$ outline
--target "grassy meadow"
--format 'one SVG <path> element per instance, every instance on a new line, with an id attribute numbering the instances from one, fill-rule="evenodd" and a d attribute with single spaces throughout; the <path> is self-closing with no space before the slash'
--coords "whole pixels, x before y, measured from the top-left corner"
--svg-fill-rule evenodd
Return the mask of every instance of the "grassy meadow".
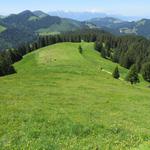
<path id="1" fill-rule="evenodd" d="M 0 25 L 0 33 L 6 30 L 6 27 Z"/>
<path id="2" fill-rule="evenodd" d="M 112 73 L 117 64 L 111 62 L 111 61 L 101 58 L 99 53 L 94 50 L 93 43 L 85 43 L 81 43 L 84 52 L 80 55 L 78 48 L 80 43 L 62 43 L 42 48 L 25 56 L 23 60 L 15 64 L 14 65 L 17 71 L 16 74 L 11 75 L 0 78 L 0 149 L 3 150 L 127 150 L 150 150 L 150 90 L 147 86 L 149 85 L 141 79 L 141 83 L 133 86 L 125 81 L 113 79 L 111 74 L 101 70 L 101 68 Z M 120 66 L 119 67 L 121 78 L 125 77 L 128 71 Z"/>

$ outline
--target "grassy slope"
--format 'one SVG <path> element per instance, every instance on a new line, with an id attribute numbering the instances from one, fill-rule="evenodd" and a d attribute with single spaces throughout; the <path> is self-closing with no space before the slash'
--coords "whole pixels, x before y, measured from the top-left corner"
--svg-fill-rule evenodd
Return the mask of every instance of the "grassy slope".
<path id="1" fill-rule="evenodd" d="M 55 34 L 59 34 L 61 32 L 65 32 L 69 30 L 70 31 L 74 31 L 78 29 L 81 29 L 82 28 L 82 24 L 77 21 L 73 20 L 63 19 L 62 20 L 60 24 L 56 24 L 52 25 L 48 28 L 40 29 L 37 31 L 40 35 L 46 35 Z"/>
<path id="2" fill-rule="evenodd" d="M 5 30 L 7 29 L 5 27 L 0 25 L 0 33 L 4 31 Z"/>
<path id="3" fill-rule="evenodd" d="M 93 50 L 93 43 L 82 43 L 84 50 L 82 56 L 78 51 L 79 44 L 67 43 L 63 43 L 43 48 L 35 52 L 29 54 L 20 62 L 15 64 L 18 73 L 10 76 L 4 77 L 0 79 L 0 145 L 1 149 L 66 149 L 70 150 L 73 149 L 113 149 L 127 149 L 139 146 L 145 150 L 148 145 L 148 141 L 150 137 L 150 101 L 149 89 L 145 87 L 147 83 L 143 82 L 136 86 L 132 86 L 124 81 L 116 80 L 111 77 L 111 75 L 101 71 L 101 67 L 109 71 L 112 71 L 116 65 L 107 60 L 100 58 L 98 53 Z M 120 67 L 123 77 L 127 70 Z"/>

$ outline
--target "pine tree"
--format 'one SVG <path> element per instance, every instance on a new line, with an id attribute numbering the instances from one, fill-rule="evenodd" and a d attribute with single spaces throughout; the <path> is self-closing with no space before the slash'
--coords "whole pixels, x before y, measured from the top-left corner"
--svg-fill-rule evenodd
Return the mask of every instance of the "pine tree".
<path id="1" fill-rule="evenodd" d="M 94 48 L 96 48 L 94 49 L 98 51 L 101 52 L 101 50 L 103 47 L 102 43 L 100 42 L 95 42 Z"/>
<path id="2" fill-rule="evenodd" d="M 78 50 L 79 48 L 79 53 L 82 54 L 83 52 L 83 50 L 80 44 L 79 46 Z"/>
<path id="3" fill-rule="evenodd" d="M 150 62 L 143 64 L 141 71 L 143 77 L 146 81 L 150 82 Z"/>
<path id="4" fill-rule="evenodd" d="M 101 56 L 104 58 L 106 58 L 106 52 L 104 48 L 102 48 L 101 51 Z"/>
<path id="5" fill-rule="evenodd" d="M 119 79 L 120 75 L 119 70 L 117 65 L 116 68 L 114 70 L 113 75 L 112 73 L 113 78 L 118 79 Z"/>
<path id="6" fill-rule="evenodd" d="M 130 84 L 134 84 L 139 83 L 139 78 L 137 70 L 135 65 L 132 65 L 130 69 L 128 74 L 127 75 L 126 80 L 130 82 L 132 83 Z"/>

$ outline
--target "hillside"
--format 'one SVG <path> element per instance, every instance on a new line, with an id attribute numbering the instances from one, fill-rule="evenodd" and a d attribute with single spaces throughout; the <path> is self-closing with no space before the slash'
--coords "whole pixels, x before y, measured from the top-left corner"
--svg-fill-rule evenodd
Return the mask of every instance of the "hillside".
<path id="1" fill-rule="evenodd" d="M 34 41 L 38 36 L 39 35 L 50 35 L 59 34 L 63 32 L 76 31 L 76 30 L 87 29 L 101 29 L 112 33 L 118 35 L 123 35 L 130 34 L 141 35 L 148 38 L 150 37 L 150 20 L 148 19 L 141 19 L 143 20 L 128 22 L 130 21 L 124 21 L 116 18 L 110 17 L 99 18 L 95 18 L 85 21 L 84 22 L 71 19 L 63 18 L 61 18 L 57 16 L 51 16 L 39 10 L 33 12 L 29 10 L 27 10 L 17 14 L 13 14 L 6 17 L 0 18 L 0 51 L 3 50 L 10 48 L 15 48 L 25 43 Z M 93 13 L 93 17 L 98 14 Z M 57 13 L 52 13 L 53 15 L 57 15 Z M 19 42 L 15 42 L 19 40 L 20 38 Z M 79 13 L 78 13 L 79 16 L 81 14 Z M 84 13 L 80 13 L 82 14 L 84 15 Z"/>
<path id="2" fill-rule="evenodd" d="M 81 21 L 85 21 L 93 18 L 100 17 L 106 17 L 107 15 L 108 14 L 97 12 L 86 12 L 88 11 L 84 12 L 80 12 L 68 11 L 52 11 L 48 13 L 49 15 L 54 16 L 58 16 L 62 18 L 67 18 L 76 20 Z"/>
<path id="3" fill-rule="evenodd" d="M 63 20 L 61 17 L 61 22 L 58 24 L 56 24 L 56 23 L 47 28 L 43 28 L 38 30 L 37 33 L 39 33 L 41 35 L 57 34 L 61 33 L 62 32 L 74 31 L 84 29 L 89 28 L 88 25 L 85 24 L 81 22 L 75 20 L 67 19 L 63 18 Z"/>
<path id="4" fill-rule="evenodd" d="M 106 17 L 102 18 L 96 18 L 86 21 L 92 23 L 96 25 L 96 27 L 105 29 L 105 30 L 110 32 L 113 33 L 121 35 L 128 34 L 133 34 L 143 36 L 149 38 L 150 36 L 150 19 L 142 19 L 138 21 L 131 21 L 133 22 L 125 21 L 115 18 L 111 17 Z"/>
<path id="5" fill-rule="evenodd" d="M 76 30 L 88 28 L 88 25 L 85 24 L 79 21 L 74 20 L 70 19 L 61 18 L 56 16 L 51 16 L 41 11 L 36 11 L 32 12 L 28 10 L 27 10 L 17 14 L 13 14 L 0 20 L 0 50 L 10 48 L 15 48 L 21 44 L 31 41 L 32 41 L 36 38 L 37 34 L 42 35 L 58 34 L 61 32 L 75 31 Z M 19 40 L 17 39 L 21 39 L 20 40 L 19 42 L 15 42 Z M 7 40 L 6 38 L 7 36 Z"/>
<path id="6" fill-rule="evenodd" d="M 122 80 L 117 80 L 113 79 L 110 73 L 114 70 L 116 64 L 100 57 L 100 54 L 93 49 L 93 43 L 82 43 L 83 50 L 83 54 L 80 54 L 78 50 L 79 43 L 62 43 L 43 48 L 36 51 L 25 56 L 23 60 L 14 65 L 18 73 L 13 75 L 7 76 L 0 78 L 0 131 L 0 145 L 1 149 L 74 149 L 131 149 L 136 148 L 141 150 L 150 149 L 148 141 L 150 136 L 149 127 L 150 122 L 149 117 L 150 117 L 149 102 L 150 97 L 146 82 L 143 81 L 139 84 L 132 86 L 128 83 Z M 125 77 L 127 70 L 121 67 L 119 67 L 121 74 L 121 78 Z"/>
<path id="7" fill-rule="evenodd" d="M 17 28 L 8 28 L 10 29 L 5 29 L 4 31 L 0 33 L 0 50 L 4 50 L 8 48 L 13 48 L 11 47 L 16 48 L 18 46 L 23 44 L 24 43 L 33 41 L 37 39 L 37 37 L 35 33 L 31 31 L 25 30 L 27 29 L 22 30 Z"/>
<path id="8" fill-rule="evenodd" d="M 4 26 L 0 25 L 0 33 L 6 30 L 6 28 Z"/>

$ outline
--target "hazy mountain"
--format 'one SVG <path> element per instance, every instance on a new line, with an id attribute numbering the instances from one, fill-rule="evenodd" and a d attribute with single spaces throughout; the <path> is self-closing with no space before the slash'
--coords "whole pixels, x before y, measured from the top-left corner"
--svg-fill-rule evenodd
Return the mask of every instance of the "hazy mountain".
<path id="1" fill-rule="evenodd" d="M 17 14 L 13 14 L 9 16 L 4 18 L 0 18 L 0 49 L 10 48 L 11 47 L 15 47 L 22 43 L 25 43 L 33 40 L 37 37 L 37 33 L 41 35 L 54 34 L 62 32 L 70 31 L 74 31 L 79 29 L 92 28 L 99 28 L 110 32 L 118 35 L 131 34 L 141 35 L 149 38 L 150 36 L 150 20 L 148 19 L 143 19 L 139 21 L 133 21 L 131 22 L 111 17 L 100 17 L 89 19 L 86 21 L 81 22 L 73 19 L 61 18 L 55 15 L 57 15 L 58 14 L 53 14 L 49 15 L 41 11 L 36 11 L 32 12 L 28 10 L 27 10 Z M 92 15 L 86 16 L 89 13 L 78 13 L 78 19 L 81 17 L 88 18 L 93 16 L 97 14 L 96 13 L 92 13 Z M 106 14 L 98 14 L 102 16 Z M 74 17 L 76 17 L 77 13 Z M 73 18 L 73 13 L 72 16 Z"/>
<path id="2" fill-rule="evenodd" d="M 108 16 L 104 13 L 94 12 L 78 12 L 64 11 L 55 11 L 47 13 L 52 16 L 58 16 L 62 18 L 68 18 L 77 20 L 82 21 L 88 20 L 93 18 L 100 17 L 104 17 Z"/>
<path id="3" fill-rule="evenodd" d="M 6 18 L 4 17 L 6 16 L 1 15 L 0 14 L 0 19 Z"/>
<path id="4" fill-rule="evenodd" d="M 41 28 L 45 28 L 51 26 L 49 25 L 60 23 L 61 19 L 59 17 L 55 17 L 47 15 L 46 15 L 42 17 L 34 14 L 35 12 L 34 13 L 28 10 L 27 10 L 25 11 L 24 11 L 18 14 L 12 15 L 9 16 L 3 19 L 3 22 L 9 26 L 18 28 L 21 29 L 25 29 L 23 28 L 30 30 L 35 31 Z"/>
<path id="5" fill-rule="evenodd" d="M 138 16 L 125 16 L 117 14 L 110 14 L 99 12 L 89 12 L 91 11 L 87 12 L 89 11 L 85 12 L 80 12 L 64 11 L 52 11 L 48 13 L 49 15 L 62 17 L 63 18 L 68 18 L 77 20 L 82 21 L 90 20 L 91 19 L 96 18 L 100 18 L 109 17 L 118 18 L 122 20 L 133 21 L 139 20 L 142 18 Z"/>
<path id="6" fill-rule="evenodd" d="M 116 25 L 124 23 L 124 22 L 126 22 L 119 19 L 110 17 L 107 17 L 103 18 L 95 18 L 88 21 L 89 22 L 93 23 L 94 24 L 98 27 L 106 27 L 111 28 L 115 26 Z"/>
<path id="7" fill-rule="evenodd" d="M 42 35 L 49 34 L 54 34 L 62 32 L 70 31 L 74 31 L 79 29 L 88 28 L 89 28 L 90 22 L 88 25 L 83 22 L 78 21 L 70 19 L 61 18 L 56 16 L 51 16 L 41 11 L 36 11 L 32 12 L 28 10 L 27 10 L 17 14 L 13 14 L 5 18 L 1 19 L 0 20 L 0 49 L 12 47 L 16 47 L 16 43 L 21 44 L 22 42 L 26 43 L 25 42 L 31 41 L 36 38 L 35 37 L 37 33 Z"/>
<path id="8" fill-rule="evenodd" d="M 104 18 L 96 18 L 86 21 L 94 24 L 95 24 L 97 28 L 102 28 L 110 32 L 117 34 L 132 34 L 144 36 L 149 38 L 150 36 L 150 19 L 141 19 L 143 20 L 128 22 L 130 21 L 125 21 L 115 18 L 110 17 L 106 17 Z"/>
<path id="9" fill-rule="evenodd" d="M 137 35 L 140 35 L 150 38 L 150 19 L 141 19 L 141 20 L 134 22 L 131 23 L 134 25 L 123 28 L 121 28 L 120 31 L 122 33 L 128 33 L 129 32 L 130 33 L 131 32 Z"/>
<path id="10" fill-rule="evenodd" d="M 8 29 L 0 33 L 0 50 L 3 50 L 8 48 L 12 48 L 12 47 L 14 48 L 24 43 L 29 42 L 36 40 L 37 37 L 35 33 L 24 29 L 24 30 L 16 28 L 8 28 Z"/>
<path id="11" fill-rule="evenodd" d="M 46 17 L 49 15 L 39 10 L 36 11 L 34 11 L 33 14 L 41 18 Z"/>

